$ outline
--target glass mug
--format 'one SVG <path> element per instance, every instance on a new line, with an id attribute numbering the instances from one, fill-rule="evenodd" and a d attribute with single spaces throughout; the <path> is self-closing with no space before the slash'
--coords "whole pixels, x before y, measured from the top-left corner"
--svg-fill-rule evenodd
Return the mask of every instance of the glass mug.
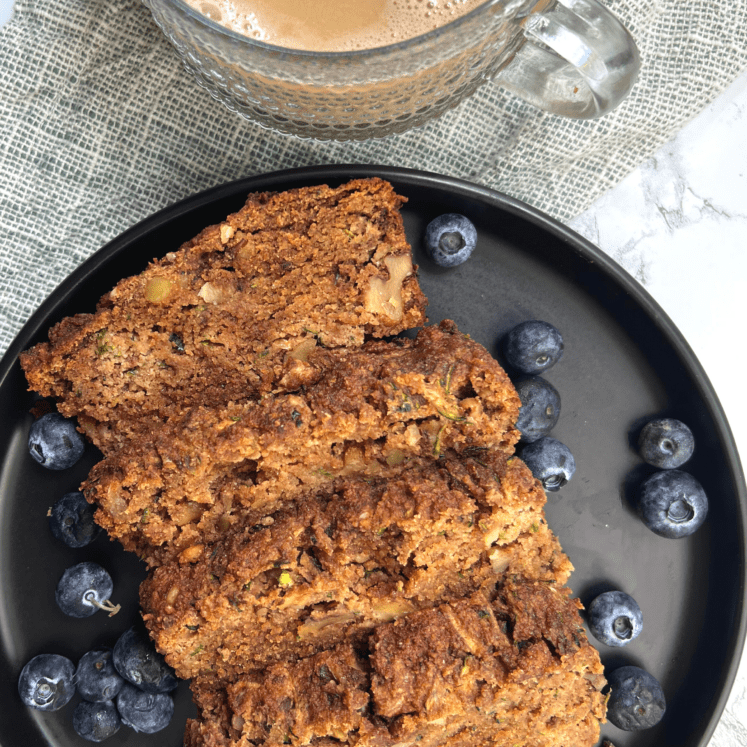
<path id="1" fill-rule="evenodd" d="M 573 118 L 593 118 L 609 112 L 625 98 L 635 81 L 640 67 L 639 51 L 629 33 L 613 15 L 595 0 L 488 0 L 470 12 L 433 31 L 391 45 L 348 52 L 310 52 L 279 47 L 238 34 L 210 20 L 180 0 L 142 0 L 197 81 L 230 110 L 273 130 L 308 138 L 343 140 L 361 140 L 397 133 L 416 127 L 456 105 L 490 79 L 540 108 Z"/>

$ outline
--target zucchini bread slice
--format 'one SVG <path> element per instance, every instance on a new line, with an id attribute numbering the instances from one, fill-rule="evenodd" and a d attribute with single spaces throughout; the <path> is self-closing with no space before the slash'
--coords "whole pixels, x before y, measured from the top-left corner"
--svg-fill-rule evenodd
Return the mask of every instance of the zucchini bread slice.
<path id="1" fill-rule="evenodd" d="M 510 453 L 519 436 L 514 425 L 521 402 L 505 372 L 483 347 L 459 332 L 451 321 L 421 329 L 415 340 L 373 341 L 355 349 L 319 350 L 309 356 L 309 362 L 325 372 L 320 380 L 293 393 L 269 394 L 258 401 L 234 403 L 222 408 L 197 407 L 119 450 L 93 467 L 83 489 L 89 502 L 97 504 L 96 520 L 127 549 L 137 552 L 150 567 L 178 558 L 183 563 L 201 558 L 204 547 L 218 540 L 234 527 L 254 524 L 304 493 L 321 488 L 348 474 L 396 476 L 402 464 L 412 459 L 434 461 L 449 447 L 461 452 L 485 447 Z"/>
<path id="2" fill-rule="evenodd" d="M 491 587 L 505 574 L 518 574 L 562 586 L 573 568 L 543 518 L 545 494 L 519 458 L 508 458 L 501 452 L 480 452 L 478 456 L 461 456 L 453 452 L 416 467 L 403 468 L 397 479 L 350 477 L 334 488 L 317 492 L 206 549 L 195 564 L 170 563 L 153 570 L 141 587 L 141 605 L 152 639 L 182 679 L 208 672 L 215 677 L 228 678 L 278 661 L 308 656 L 344 640 L 360 643 L 378 623 Z"/>
<path id="3" fill-rule="evenodd" d="M 406 199 L 396 194 L 390 184 L 380 179 L 360 179 L 334 189 L 323 185 L 283 192 L 250 194 L 243 208 L 150 265 L 141 274 L 124 279 L 100 300 L 95 312 L 66 318 L 50 330 L 48 342 L 40 343 L 20 357 L 31 390 L 56 399 L 62 415 L 76 416 L 80 427 L 105 454 L 114 452 L 126 441 L 194 405 L 212 406 L 258 397 L 277 388 L 294 388 L 320 373 L 302 362 L 313 346 L 344 347 L 361 345 L 366 336 L 385 337 L 424 324 L 426 299 L 419 288 L 399 209 Z"/>
<path id="4" fill-rule="evenodd" d="M 342 642 L 336 647 L 302 660 L 282 662 L 227 681 L 200 675 L 191 682 L 200 717 L 187 723 L 184 747 L 267 747 L 271 745 L 389 747 L 394 745 L 468 747 L 490 744 L 499 747 L 589 747 L 598 741 L 600 722 L 604 722 L 603 669 L 596 650 L 588 644 L 578 611 L 578 601 L 570 599 L 568 588 L 509 576 L 489 595 L 483 590 L 460 600 L 421 610 L 376 627 L 362 645 Z"/>

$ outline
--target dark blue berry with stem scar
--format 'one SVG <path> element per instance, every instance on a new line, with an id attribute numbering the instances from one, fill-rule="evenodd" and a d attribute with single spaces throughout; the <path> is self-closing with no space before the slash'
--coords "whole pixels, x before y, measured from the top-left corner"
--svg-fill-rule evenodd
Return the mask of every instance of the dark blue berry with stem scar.
<path id="1" fill-rule="evenodd" d="M 653 676 L 641 668 L 633 666 L 624 666 L 613 671 L 607 678 L 611 691 L 607 706 L 607 719 L 616 726 L 626 731 L 634 731 L 654 727 L 662 718 L 666 709 L 665 697 L 660 684 Z"/>
<path id="2" fill-rule="evenodd" d="M 95 508 L 87 502 L 82 492 L 72 492 L 64 495 L 55 502 L 51 509 L 49 516 L 49 524 L 53 535 L 68 546 L 74 548 L 79 548 L 88 545 L 98 535 L 100 528 L 94 521 Z"/>
<path id="3" fill-rule="evenodd" d="M 85 447 L 84 440 L 72 421 L 64 418 L 58 413 L 47 413 L 32 423 L 29 433 L 28 446 L 31 456 L 40 464 L 49 469 L 56 470 L 62 470 L 72 467 L 83 455 Z"/>
<path id="4" fill-rule="evenodd" d="M 620 591 L 608 591 L 597 596 L 590 604 L 588 608 L 588 618 L 589 628 L 593 636 L 603 644 L 616 647 L 625 646 L 633 640 L 640 634 L 642 627 L 642 612 L 636 601 L 629 595 Z"/>
<path id="5" fill-rule="evenodd" d="M 113 582 L 108 573 L 98 564 L 90 562 L 84 562 L 68 568 L 64 573 L 57 585 L 55 596 L 56 601 L 60 609 L 67 615 L 78 618 L 83 618 L 93 615 L 100 609 L 107 611 L 111 616 L 120 610 L 119 605 L 114 605 L 110 600 L 113 590 Z"/>
<path id="6" fill-rule="evenodd" d="M 90 702 L 103 702 L 113 700 L 121 689 L 125 681 L 115 668 L 112 659 L 112 653 L 110 649 L 97 649 L 86 653 L 79 660 L 75 675 L 76 687 L 81 697 Z"/>
<path id="7" fill-rule="evenodd" d="M 521 323 L 513 328 L 505 337 L 503 343 L 504 354 L 507 362 L 512 368 L 521 373 L 534 375 L 539 374 L 551 368 L 561 359 L 564 349 L 563 339 L 559 331 L 552 325 L 544 321 L 532 320 Z"/>
<path id="8" fill-rule="evenodd" d="M 127 682 L 117 697 L 116 705 L 123 723 L 137 731 L 150 734 L 163 730 L 169 723 L 174 713 L 174 703 L 170 694 L 145 692 Z"/>
<path id="9" fill-rule="evenodd" d="M 98 702 L 81 701 L 76 707 L 73 713 L 73 727 L 76 733 L 84 739 L 94 742 L 100 742 L 112 736 L 120 729 L 122 722 L 116 707 L 112 701 Z"/>
<path id="10" fill-rule="evenodd" d="M 533 474 L 542 484 L 544 489 L 549 492 L 559 491 L 572 477 L 576 470 L 575 460 L 569 448 L 557 439 L 547 436 L 525 445 L 519 450 L 519 455 Z"/>
<path id="11" fill-rule="evenodd" d="M 638 444 L 639 453 L 646 462 L 660 469 L 673 469 L 681 466 L 690 459 L 694 450 L 694 437 L 689 427 L 680 421 L 672 418 L 664 418 L 651 421 L 644 426 L 639 437 Z"/>
<path id="12" fill-rule="evenodd" d="M 561 402 L 559 393 L 550 383 L 539 377 L 529 377 L 516 382 L 515 387 L 521 401 L 521 407 L 516 425 L 521 434 L 521 440 L 525 443 L 530 443 L 548 435 L 557 422 L 560 414 Z"/>
<path id="13" fill-rule="evenodd" d="M 697 480 L 688 473 L 678 470 L 666 470 L 655 473 L 643 481 L 640 490 L 638 504 L 638 512 L 645 525 L 658 535 L 669 538 L 682 538 L 695 532 L 705 521 L 708 511 L 708 501 L 705 491 Z"/>
<path id="14" fill-rule="evenodd" d="M 143 691 L 151 693 L 162 693 L 169 692 L 177 687 L 178 681 L 173 670 L 156 650 L 152 643 L 146 639 L 134 628 L 130 629 L 122 634 L 116 643 L 113 652 L 113 663 L 119 673 L 123 678 Z"/>
<path id="15" fill-rule="evenodd" d="M 68 703 L 75 693 L 74 677 L 75 669 L 72 661 L 65 657 L 55 654 L 40 654 L 29 661 L 22 670 L 18 682 L 18 689 L 21 699 L 25 705 L 44 711 L 56 711 Z"/>
<path id="16" fill-rule="evenodd" d="M 470 220 L 463 215 L 454 213 L 447 213 L 436 218 L 428 224 L 425 234 L 425 246 L 429 255 L 436 264 L 445 267 L 454 267 L 466 261 L 472 253 L 476 245 L 477 239 L 477 230 Z"/>

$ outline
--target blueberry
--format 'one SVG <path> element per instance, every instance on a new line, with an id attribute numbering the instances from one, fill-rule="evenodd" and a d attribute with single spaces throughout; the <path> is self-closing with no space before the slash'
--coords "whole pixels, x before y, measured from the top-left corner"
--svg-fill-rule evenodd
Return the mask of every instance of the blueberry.
<path id="1" fill-rule="evenodd" d="M 646 462 L 660 469 L 671 469 L 679 467 L 689 460 L 694 450 L 694 438 L 692 432 L 685 424 L 678 420 L 670 418 L 651 420 L 642 430 L 638 442 L 639 453 Z"/>
<path id="2" fill-rule="evenodd" d="M 588 610 L 588 619 L 590 631 L 594 637 L 602 643 L 611 646 L 620 647 L 628 644 L 638 636 L 642 628 L 642 613 L 639 606 L 631 596 L 621 591 L 608 591 L 597 596 L 590 604 Z"/>
<path id="3" fill-rule="evenodd" d="M 85 653 L 78 663 L 75 675 L 76 686 L 79 694 L 86 700 L 92 702 L 103 702 L 113 700 L 123 685 L 124 680 L 115 669 L 112 659 L 112 652 L 108 649 L 98 649 Z"/>
<path id="4" fill-rule="evenodd" d="M 115 645 L 113 653 L 113 663 L 120 675 L 141 690 L 150 693 L 162 693 L 169 692 L 177 687 L 178 681 L 173 670 L 156 650 L 152 643 L 141 636 L 134 628 L 130 629 L 121 635 Z"/>
<path id="5" fill-rule="evenodd" d="M 172 697 L 165 693 L 157 693 L 145 692 L 126 682 L 116 699 L 116 705 L 123 723 L 136 731 L 150 734 L 157 732 L 165 728 L 171 720 L 174 710 L 174 703 Z"/>
<path id="6" fill-rule="evenodd" d="M 558 421 L 561 407 L 560 396 L 556 389 L 544 379 L 537 377 L 528 377 L 515 384 L 521 403 L 521 407 L 516 426 L 521 433 L 521 440 L 525 443 L 531 443 L 549 434 Z"/>
<path id="7" fill-rule="evenodd" d="M 563 339 L 559 331 L 552 325 L 546 322 L 534 320 L 524 322 L 513 328 L 506 336 L 503 342 L 504 354 L 509 365 L 517 371 L 526 374 L 539 374 L 554 366 L 562 357 L 564 349 Z"/>
<path id="8" fill-rule="evenodd" d="M 626 731 L 633 731 L 649 728 L 657 724 L 663 716 L 666 709 L 665 697 L 658 681 L 643 669 L 633 666 L 624 666 L 613 671 L 607 678 L 611 691 L 607 706 L 607 719 L 616 726 Z"/>
<path id="9" fill-rule="evenodd" d="M 572 477 L 575 472 L 575 460 L 569 448 L 558 440 L 551 437 L 544 437 L 522 447 L 520 451 L 520 456 L 532 473 L 542 484 L 545 490 L 551 492 L 559 491 Z"/>
<path id="10" fill-rule="evenodd" d="M 121 726 L 122 722 L 116 707 L 112 701 L 96 702 L 81 701 L 76 707 L 73 713 L 73 728 L 78 735 L 89 741 L 100 742 L 115 734 Z"/>
<path id="11" fill-rule="evenodd" d="M 72 662 L 66 657 L 54 654 L 40 654 L 29 661 L 24 667 L 19 677 L 18 686 L 19 694 L 24 704 L 43 711 L 56 711 L 68 703 L 75 693 L 74 678 L 75 668 Z"/>
<path id="12" fill-rule="evenodd" d="M 453 267 L 467 261 L 476 246 L 477 234 L 475 227 L 469 219 L 462 215 L 454 213 L 448 213 L 439 216 L 427 225 L 425 235 L 425 244 L 427 252 L 436 264 L 445 267 Z"/>
<path id="13" fill-rule="evenodd" d="M 705 492 L 698 481 L 688 473 L 678 470 L 667 470 L 657 472 L 645 479 L 641 485 L 638 504 L 638 511 L 645 525 L 655 533 L 668 538 L 682 538 L 695 532 L 704 522 L 708 511 L 708 500 Z"/>
<path id="14" fill-rule="evenodd" d="M 51 470 L 62 470 L 73 466 L 82 456 L 85 448 L 84 441 L 80 433 L 76 429 L 73 422 L 64 418 L 58 413 L 47 413 L 32 423 L 29 433 L 28 446 L 30 454 L 39 463 Z"/>
<path id="15" fill-rule="evenodd" d="M 88 545 L 98 534 L 100 529 L 94 520 L 94 507 L 88 503 L 82 492 L 69 492 L 58 499 L 52 507 L 49 517 L 49 524 L 53 535 L 68 546 L 74 548 L 78 548 Z"/>
<path id="16" fill-rule="evenodd" d="M 55 598 L 60 609 L 67 615 L 78 618 L 92 616 L 99 608 L 108 611 L 111 616 L 119 611 L 119 605 L 114 605 L 109 601 L 113 590 L 113 582 L 108 573 L 98 564 L 90 562 L 83 562 L 66 569 L 56 587 Z"/>

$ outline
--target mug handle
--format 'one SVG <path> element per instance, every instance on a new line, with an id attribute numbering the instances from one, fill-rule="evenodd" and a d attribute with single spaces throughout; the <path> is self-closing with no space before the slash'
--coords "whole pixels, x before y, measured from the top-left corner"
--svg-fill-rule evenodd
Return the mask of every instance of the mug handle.
<path id="1" fill-rule="evenodd" d="M 552 113 L 579 119 L 589 119 L 601 116 L 613 110 L 628 94 L 637 78 L 640 67 L 640 54 L 630 34 L 617 18 L 596 0 L 558 0 L 550 9 L 530 12 L 521 22 L 526 40 L 510 62 L 495 77 L 496 82 L 536 106 Z"/>

